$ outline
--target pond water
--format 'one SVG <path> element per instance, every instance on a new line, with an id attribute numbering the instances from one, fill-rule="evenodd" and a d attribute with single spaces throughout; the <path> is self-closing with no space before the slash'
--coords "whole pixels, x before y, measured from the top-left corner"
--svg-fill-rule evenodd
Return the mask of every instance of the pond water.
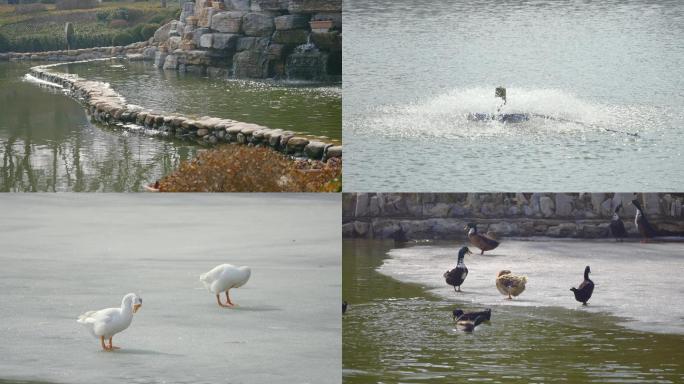
<path id="1" fill-rule="evenodd" d="M 345 0 L 344 89 L 344 126 L 347 157 L 345 162 L 346 188 L 355 191 L 408 191 L 499 190 L 524 189 L 532 185 L 541 190 L 676 190 L 684 188 L 683 152 L 684 140 L 684 93 L 680 92 L 684 81 L 684 28 L 684 3 L 680 1 L 620 1 L 586 2 L 564 1 L 423 1 Z M 468 120 L 468 113 L 494 113 L 498 104 L 493 90 L 500 85 L 507 86 L 507 103 L 502 112 L 531 114 L 531 120 L 522 123 L 480 122 Z"/>
<path id="2" fill-rule="evenodd" d="M 77 74 L 83 78 L 107 82 L 130 103 L 166 112 L 190 115 L 218 117 L 259 124 L 272 128 L 280 128 L 314 136 L 320 136 L 337 140 L 341 140 L 341 117 L 342 111 L 341 90 L 339 86 L 317 86 L 313 84 L 292 82 L 291 83 L 219 79 L 174 71 L 166 71 L 155 68 L 151 62 L 113 60 L 82 63 L 74 63 L 54 68 L 57 70 Z"/>
<path id="3" fill-rule="evenodd" d="M 343 375 L 345 383 L 416 382 L 434 383 L 473 382 L 516 383 L 549 382 L 677 383 L 684 381 L 684 352 L 681 347 L 684 337 L 681 309 L 671 305 L 683 293 L 676 276 L 668 276 L 668 271 L 681 270 L 683 244 L 652 244 L 569 241 L 518 241 L 505 239 L 501 246 L 490 254 L 466 256 L 465 262 L 470 272 L 459 295 L 443 282 L 442 272 L 455 266 L 458 243 L 429 243 L 398 248 L 391 242 L 346 239 L 343 243 L 343 298 L 351 304 L 343 318 Z M 504 300 L 494 286 L 495 271 L 505 268 L 528 276 L 527 291 L 512 301 Z M 471 335 L 455 329 L 450 312 L 457 307 L 471 310 L 492 307 L 492 321 L 479 326 Z M 569 288 L 580 284 L 585 264 L 591 264 L 596 290 L 587 308 L 575 301 Z"/>
<path id="4" fill-rule="evenodd" d="M 35 381 L 79 383 L 337 383 L 341 381 L 340 303 L 341 299 L 340 196 L 319 194 L 184 194 L 14 194 L 0 198 L 0 243 L 3 247 L 0 272 L 0 383 Z M 115 352 L 102 352 L 99 342 L 75 319 L 85 311 L 118 306 L 127 292 L 137 292 L 144 300 L 130 327 L 114 337 Z M 251 266 L 252 274 L 245 286 L 230 291 L 236 309 L 221 308 L 199 281 L 199 275 L 222 263 Z"/>
<path id="5" fill-rule="evenodd" d="M 143 186 L 173 171 L 181 161 L 193 158 L 197 152 L 198 146 L 174 140 L 164 140 L 118 130 L 109 129 L 90 123 L 83 109 L 76 101 L 50 88 L 43 88 L 22 79 L 31 65 L 27 63 L 0 62 L 0 172 L 0 191 L 101 191 L 110 192 L 141 191 Z"/>

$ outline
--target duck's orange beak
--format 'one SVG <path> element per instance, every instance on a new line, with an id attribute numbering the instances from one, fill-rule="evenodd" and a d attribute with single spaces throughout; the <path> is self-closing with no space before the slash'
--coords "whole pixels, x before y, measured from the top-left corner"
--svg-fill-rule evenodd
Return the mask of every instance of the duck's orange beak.
<path id="1" fill-rule="evenodd" d="M 136 313 L 142 305 L 143 304 L 134 304 L 133 307 L 133 312 Z"/>

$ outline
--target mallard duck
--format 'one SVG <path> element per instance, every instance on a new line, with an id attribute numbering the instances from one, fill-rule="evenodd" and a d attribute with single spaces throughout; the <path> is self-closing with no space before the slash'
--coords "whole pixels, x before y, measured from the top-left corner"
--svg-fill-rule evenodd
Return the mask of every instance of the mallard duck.
<path id="1" fill-rule="evenodd" d="M 466 278 L 468 273 L 468 270 L 464 263 L 464 258 L 465 254 L 471 254 L 471 253 L 468 247 L 462 247 L 458 253 L 458 258 L 457 265 L 454 269 L 446 271 L 442 276 L 446 279 L 446 283 L 453 286 L 455 292 L 460 292 L 460 287 Z"/>
<path id="2" fill-rule="evenodd" d="M 483 311 L 467 312 L 467 313 L 462 310 L 458 308 L 452 311 L 452 316 L 454 321 L 463 320 L 474 320 L 478 317 L 483 317 L 482 321 L 489 321 L 491 318 L 491 309 L 486 309 Z"/>
<path id="3" fill-rule="evenodd" d="M 483 322 L 489 320 L 491 316 L 491 311 L 490 309 L 480 312 L 464 313 L 459 309 L 454 310 L 454 321 L 457 328 L 465 332 L 472 332 L 479 325 Z M 460 314 L 459 316 L 455 316 L 458 311 Z"/>
<path id="4" fill-rule="evenodd" d="M 616 241 L 622 241 L 625 236 L 626 238 L 626 230 L 624 224 L 619 215 L 619 212 L 622 208 L 622 201 L 615 209 L 615 210 L 610 223 L 610 229 L 612 234 L 615 238 Z"/>
<path id="5" fill-rule="evenodd" d="M 503 270 L 497 273 L 496 284 L 497 288 L 503 295 L 507 295 L 509 300 L 512 299 L 512 296 L 518 296 L 525 290 L 525 286 L 527 282 L 527 277 L 523 276 L 518 276 L 514 275 L 508 270 Z"/>
<path id="6" fill-rule="evenodd" d="M 635 224 L 638 230 L 642 237 L 642 243 L 648 242 L 648 240 L 656 236 L 658 232 L 651 225 L 644 214 L 638 199 L 632 200 L 632 204 L 636 207 Z"/>
<path id="7" fill-rule="evenodd" d="M 481 256 L 486 251 L 493 250 L 499 246 L 499 241 L 493 239 L 485 235 L 479 234 L 475 223 L 469 223 L 465 226 L 464 230 L 466 230 L 468 238 L 471 244 L 480 249 L 481 249 Z"/>
<path id="8" fill-rule="evenodd" d="M 78 317 L 77 322 L 85 326 L 93 336 L 100 339 L 103 350 L 108 351 L 112 351 L 119 348 L 112 345 L 112 339 L 114 335 L 128 328 L 132 322 L 133 314 L 138 311 L 142 304 L 142 299 L 134 293 L 129 293 L 122 298 L 121 308 L 109 308 L 96 311 L 88 311 Z M 105 344 L 105 338 L 109 341 L 108 345 Z"/>
<path id="9" fill-rule="evenodd" d="M 200 276 L 200 280 L 208 290 L 216 295 L 218 305 L 222 307 L 233 307 L 235 304 L 231 302 L 229 295 L 229 290 L 233 288 L 238 288 L 244 285 L 249 279 L 251 272 L 250 268 L 246 266 L 242 266 L 238 267 L 230 264 L 223 264 L 217 266 L 208 272 Z M 226 292 L 226 304 L 222 304 L 220 298 L 220 292 Z"/>
<path id="10" fill-rule="evenodd" d="M 342 304 L 342 314 L 344 315 L 346 312 L 348 305 L 349 304 L 345 301 L 343 301 Z"/>
<path id="11" fill-rule="evenodd" d="M 576 300 L 586 306 L 588 301 L 591 297 L 594 289 L 594 285 L 593 281 L 589 279 L 589 275 L 591 271 L 589 266 L 586 266 L 584 273 L 584 280 L 579 286 L 579 288 L 574 288 L 574 287 L 570 289 L 574 294 Z"/>

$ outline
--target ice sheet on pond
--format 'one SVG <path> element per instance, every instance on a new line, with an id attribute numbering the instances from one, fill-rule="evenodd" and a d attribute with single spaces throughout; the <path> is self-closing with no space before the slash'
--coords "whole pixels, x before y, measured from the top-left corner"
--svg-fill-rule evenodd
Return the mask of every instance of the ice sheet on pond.
<path id="1" fill-rule="evenodd" d="M 9 195 L 0 200 L 0 243 L 3 247 L 0 256 L 0 379 L 43 380 L 52 382 L 97 383 L 339 383 L 341 355 L 340 294 L 341 290 L 340 209 L 339 196 L 247 194 L 209 195 L 112 194 L 108 195 L 38 195 Z M 115 352 L 102 352 L 99 343 L 75 319 L 85 311 L 119 306 L 124 294 L 136 291 L 145 302 L 128 329 L 114 337 L 114 345 L 123 348 Z M 239 306 L 234 309 L 221 308 L 198 280 L 201 273 L 223 262 L 252 267 L 252 276 L 244 287 L 231 291 L 231 299 Z"/>
<path id="2" fill-rule="evenodd" d="M 655 332 L 684 334 L 684 307 L 677 304 L 683 295 L 682 276 L 684 269 L 684 243 L 668 242 L 644 244 L 629 242 L 561 240 L 555 239 L 537 239 L 530 241 L 504 239 L 498 248 L 479 256 L 479 249 L 470 247 L 474 254 L 464 257 L 469 273 L 461 288 L 463 292 L 457 293 L 444 282 L 443 273 L 456 266 L 459 244 L 420 245 L 390 250 L 389 256 L 379 268 L 379 272 L 405 282 L 416 283 L 431 288 L 431 292 L 448 299 L 485 306 L 509 305 L 514 306 L 561 307 L 583 311 L 608 313 L 625 319 L 623 325 L 632 329 Z M 504 299 L 495 286 L 495 275 L 505 268 L 515 274 L 528 276 L 528 282 L 522 295 L 509 301 Z M 570 288 L 578 286 L 583 280 L 583 272 L 586 265 L 590 265 L 595 289 L 588 306 L 584 307 L 575 300 Z"/>

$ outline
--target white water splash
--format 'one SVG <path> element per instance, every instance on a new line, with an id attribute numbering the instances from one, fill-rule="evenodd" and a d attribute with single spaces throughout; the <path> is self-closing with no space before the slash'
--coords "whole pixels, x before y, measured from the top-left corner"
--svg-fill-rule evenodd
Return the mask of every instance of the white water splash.
<path id="1" fill-rule="evenodd" d="M 644 129 L 644 121 L 648 118 L 658 118 L 654 111 L 638 107 L 614 105 L 606 105 L 582 99 L 572 94 L 556 89 L 541 89 L 507 88 L 507 104 L 501 109 L 500 113 L 526 113 L 532 116 L 530 121 L 512 124 L 495 121 L 469 121 L 467 117 L 469 113 L 496 113 L 501 100 L 494 97 L 494 86 L 451 90 L 428 99 L 406 104 L 380 106 L 373 111 L 375 115 L 366 121 L 364 129 L 382 132 L 383 135 L 409 137 L 433 137 L 452 138 L 530 134 L 546 133 L 550 134 L 600 132 L 609 129 L 635 133 L 640 129 Z"/>

